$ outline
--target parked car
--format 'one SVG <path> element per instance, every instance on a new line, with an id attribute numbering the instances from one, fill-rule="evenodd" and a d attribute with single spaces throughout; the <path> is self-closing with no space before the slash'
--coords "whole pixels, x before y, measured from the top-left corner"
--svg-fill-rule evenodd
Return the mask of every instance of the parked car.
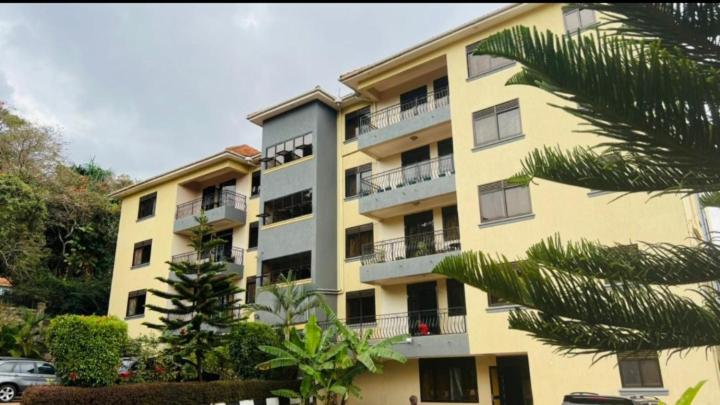
<path id="1" fill-rule="evenodd" d="M 576 392 L 565 396 L 562 405 L 656 405 L 660 403 L 656 398 L 638 397 L 627 398 L 614 396 L 609 396 L 599 395 L 595 393 Z"/>
<path id="2" fill-rule="evenodd" d="M 52 384 L 56 382 L 55 369 L 53 365 L 47 362 L 41 360 L 22 358 L 0 357 L 0 402 L 9 402 L 13 400 L 18 396 L 26 389 L 32 386 Z"/>

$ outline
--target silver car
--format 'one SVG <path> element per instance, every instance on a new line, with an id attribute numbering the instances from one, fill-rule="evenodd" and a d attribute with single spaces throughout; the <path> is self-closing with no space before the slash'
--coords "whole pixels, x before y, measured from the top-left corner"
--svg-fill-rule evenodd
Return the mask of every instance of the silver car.
<path id="1" fill-rule="evenodd" d="M 51 363 L 40 360 L 22 358 L 0 357 L 0 403 L 9 402 L 16 398 L 24 390 L 32 386 L 52 384 L 56 382 L 55 369 Z"/>

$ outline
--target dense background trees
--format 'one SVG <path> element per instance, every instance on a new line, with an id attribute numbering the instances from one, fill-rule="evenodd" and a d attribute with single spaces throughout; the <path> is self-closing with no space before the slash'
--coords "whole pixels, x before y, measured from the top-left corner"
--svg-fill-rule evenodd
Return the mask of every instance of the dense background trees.
<path id="1" fill-rule="evenodd" d="M 14 288 L 7 299 L 16 304 L 33 307 L 42 302 L 46 303 L 46 312 L 50 315 L 65 313 L 92 314 L 106 314 L 119 216 L 119 204 L 108 197 L 109 192 L 132 183 L 127 176 L 118 176 L 91 161 L 80 165 L 68 163 L 63 154 L 63 142 L 58 131 L 31 123 L 0 104 L 0 221 L 3 225 L 0 229 L 0 276 L 10 278 Z"/>

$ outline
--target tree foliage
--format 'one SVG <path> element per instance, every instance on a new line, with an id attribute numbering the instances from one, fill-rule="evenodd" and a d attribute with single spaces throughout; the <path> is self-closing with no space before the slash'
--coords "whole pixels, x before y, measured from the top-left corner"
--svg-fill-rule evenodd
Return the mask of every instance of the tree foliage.
<path id="1" fill-rule="evenodd" d="M 526 184 L 536 178 L 595 190 L 637 193 L 687 195 L 700 194 L 705 205 L 720 206 L 720 133 L 717 125 L 720 113 L 720 5 L 712 3 L 648 3 L 644 4 L 584 3 L 576 6 L 603 11 L 605 21 L 599 30 L 570 36 L 520 26 L 494 34 L 479 44 L 475 54 L 488 54 L 516 60 L 523 66 L 506 84 L 532 86 L 558 97 L 552 105 L 580 119 L 584 126 L 576 132 L 601 136 L 601 144 L 565 150 L 553 145 L 532 151 L 512 181 Z M 502 255 L 472 252 L 445 259 L 435 270 L 524 307 L 510 313 L 510 327 L 524 331 L 566 353 L 594 353 L 602 356 L 625 351 L 652 350 L 680 351 L 700 347 L 709 348 L 720 344 L 720 294 L 711 284 L 720 278 L 719 247 L 699 240 L 686 247 L 662 243 L 639 244 L 637 249 L 605 245 L 589 240 L 565 243 L 557 236 L 529 247 L 524 260 L 516 263 Z M 686 288 L 692 283 L 696 294 L 680 294 L 674 287 Z"/>
<path id="2" fill-rule="evenodd" d="M 167 285 L 167 290 L 149 289 L 149 293 L 167 303 L 166 305 L 147 304 L 145 308 L 162 314 L 159 324 L 147 322 L 143 324 L 162 333 L 161 342 L 168 344 L 171 351 L 182 357 L 193 365 L 199 379 L 203 380 L 204 361 L 207 354 L 227 341 L 228 337 L 225 333 L 239 321 L 240 301 L 240 293 L 245 291 L 237 287 L 238 275 L 225 272 L 225 263 L 213 260 L 217 256 L 212 253 L 226 242 L 211 236 L 212 228 L 208 224 L 206 215 L 202 213 L 197 219 L 198 225 L 192 231 L 191 246 L 197 254 L 197 261 L 169 262 L 170 274 L 168 278 L 156 277 L 157 280 Z"/>

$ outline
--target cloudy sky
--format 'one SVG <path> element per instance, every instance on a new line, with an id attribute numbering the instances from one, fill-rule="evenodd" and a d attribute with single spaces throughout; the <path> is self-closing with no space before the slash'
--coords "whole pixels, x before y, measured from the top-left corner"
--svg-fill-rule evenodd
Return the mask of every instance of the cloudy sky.
<path id="1" fill-rule="evenodd" d="M 320 85 L 333 94 L 348 92 L 337 80 L 340 74 L 387 56 L 502 6 L 504 4 L 276 5 L 192 5 L 0 5 L 0 99 L 22 115 L 40 123 L 62 129 L 68 157 L 76 163 L 94 158 L 99 164 L 141 179 L 220 151 L 226 146 L 246 143 L 256 146 L 260 143 L 261 129 L 245 120 L 247 114 Z"/>

